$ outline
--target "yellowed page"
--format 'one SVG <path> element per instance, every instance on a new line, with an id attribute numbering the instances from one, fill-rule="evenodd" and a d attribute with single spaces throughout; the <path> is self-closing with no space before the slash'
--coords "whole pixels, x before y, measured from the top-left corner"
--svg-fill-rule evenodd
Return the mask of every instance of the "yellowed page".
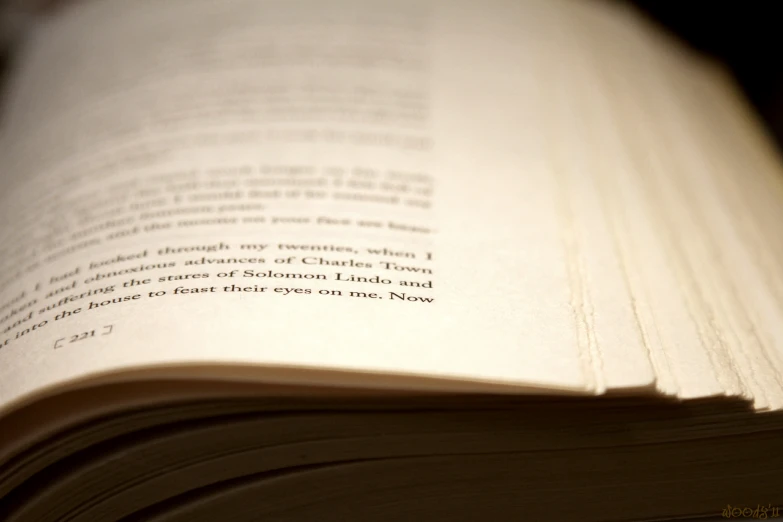
<path id="1" fill-rule="evenodd" d="M 430 377 L 435 388 L 460 389 L 460 382 L 510 384 L 529 389 L 590 392 L 599 389 L 595 372 L 580 352 L 558 214 L 553 203 L 557 193 L 534 121 L 546 117 L 540 102 L 522 94 L 533 85 L 523 67 L 531 65 L 536 53 L 497 37 L 500 30 L 513 39 L 526 11 L 504 4 L 490 10 L 457 3 L 384 5 L 363 3 L 151 2 L 89 2 L 40 30 L 14 86 L 3 138 L 3 231 L 2 306 L 12 316 L 1 325 L 2 396 L 12 402 L 46 387 L 135 368 L 214 364 L 258 367 L 258 377 L 276 381 L 274 368 L 307 370 L 279 372 L 277 379 L 341 383 L 329 370 L 356 371 L 366 386 L 405 386 L 405 375 Z M 654 380 L 645 352 L 629 350 L 622 387 L 646 387 Z"/>
<path id="2" fill-rule="evenodd" d="M 707 182 L 700 173 L 682 182 L 679 171 L 695 168 L 682 151 L 656 164 L 644 155 L 666 147 L 656 136 L 670 124 L 678 93 L 648 93 L 656 74 L 707 77 L 704 68 L 659 67 L 640 72 L 636 52 L 674 52 L 652 36 L 633 13 L 583 2 L 376 2 L 124 1 L 86 2 L 43 27 L 29 47 L 14 82 L 0 141 L 0 244 L 0 393 L 7 408 L 68 385 L 140 379 L 152 367 L 156 376 L 402 389 L 577 393 L 660 393 L 688 398 L 729 394 L 755 400 L 757 407 L 778 407 L 776 297 L 757 285 L 736 295 L 720 286 L 728 268 L 698 269 L 710 253 L 737 246 L 736 235 L 723 238 L 708 217 L 722 206 L 708 203 L 693 220 L 677 190 Z M 742 353 L 728 334 L 750 321 L 762 332 Z M 770 306 L 740 315 L 741 305 L 757 297 Z M 759 374 L 762 356 L 775 363 Z M 677 117 L 703 119 L 696 110 Z M 772 233 L 761 226 L 754 241 Z M 735 169 L 721 179 L 738 180 Z M 780 272 L 763 277 L 779 283 Z"/>
<path id="3" fill-rule="evenodd" d="M 779 409 L 783 404 L 782 366 L 780 358 L 783 338 L 783 308 L 781 302 L 780 226 L 783 178 L 779 158 L 771 158 L 759 122 L 748 118 L 749 111 L 726 72 L 643 26 L 647 38 L 638 38 L 639 30 L 628 24 L 607 25 L 605 30 L 592 32 L 584 49 L 601 50 L 584 57 L 583 74 L 593 78 L 595 102 L 580 104 L 592 111 L 592 120 L 606 122 L 607 132 L 596 132 L 620 169 L 613 183 L 627 186 L 638 195 L 627 200 L 637 216 L 644 215 L 654 226 L 651 232 L 644 219 L 633 217 L 628 230 L 644 233 L 644 239 L 629 237 L 637 256 L 635 265 L 649 281 L 647 298 L 653 305 L 651 326 L 660 333 L 668 364 L 683 396 L 700 395 L 705 386 L 718 384 L 729 394 L 752 399 L 757 409 Z M 586 24 L 577 19 L 571 29 L 584 36 Z M 751 155 L 766 156 L 764 164 L 754 164 Z M 703 368 L 711 368 L 715 379 L 709 380 Z M 636 171 L 628 184 L 627 171 Z"/>

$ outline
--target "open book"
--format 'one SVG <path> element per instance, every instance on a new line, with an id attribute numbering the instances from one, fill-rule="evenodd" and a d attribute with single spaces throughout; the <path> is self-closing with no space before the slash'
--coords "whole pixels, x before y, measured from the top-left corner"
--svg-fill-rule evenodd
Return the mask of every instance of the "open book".
<path id="1" fill-rule="evenodd" d="M 777 154 L 725 72 L 649 26 L 637 13 L 612 3 L 543 0 L 394 2 L 209 0 L 94 0 L 58 12 L 35 31 L 15 64 L 2 110 L 0 151 L 0 519 L 5 521 L 390 520 L 624 520 L 775 511 L 782 502 L 783 417 L 783 171 Z"/>

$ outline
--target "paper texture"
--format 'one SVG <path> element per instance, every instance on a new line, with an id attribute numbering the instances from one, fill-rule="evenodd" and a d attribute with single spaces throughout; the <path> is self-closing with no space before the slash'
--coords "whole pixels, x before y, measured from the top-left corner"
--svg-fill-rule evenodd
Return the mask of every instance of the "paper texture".
<path id="1" fill-rule="evenodd" d="M 351 385 L 453 390 L 511 385 L 521 392 L 663 394 L 685 398 L 729 395 L 747 397 L 760 408 L 783 406 L 780 353 L 783 323 L 780 222 L 783 195 L 776 165 L 735 103 L 724 79 L 649 30 L 633 13 L 596 4 L 549 2 L 402 2 L 277 2 L 189 0 L 85 3 L 40 29 L 24 56 L 7 108 L 0 148 L 3 176 L 0 180 L 0 394 L 6 407 L 69 383 L 143 374 L 144 367 L 192 378 L 191 366 L 221 368 L 221 376 L 281 383 L 345 384 L 348 371 Z"/>

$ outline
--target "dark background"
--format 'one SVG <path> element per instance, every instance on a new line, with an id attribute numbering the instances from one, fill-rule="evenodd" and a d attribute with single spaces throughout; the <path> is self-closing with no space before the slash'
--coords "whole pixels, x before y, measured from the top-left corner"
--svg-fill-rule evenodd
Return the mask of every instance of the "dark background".
<path id="1" fill-rule="evenodd" d="M 692 46 L 723 61 L 732 71 L 779 144 L 783 150 L 783 63 L 778 56 L 783 48 L 783 24 L 775 12 L 779 9 L 777 1 L 749 0 L 744 1 L 670 0 L 572 0 L 585 1 L 627 2 L 634 4 L 654 20 Z M 51 9 L 74 0 L 0 0 L 0 82 L 13 46 L 9 44 L 23 31 L 24 26 L 32 20 L 30 14 L 38 10 Z"/>
<path id="2" fill-rule="evenodd" d="M 723 61 L 732 71 L 748 97 L 764 119 L 777 141 L 779 147 L 783 148 L 783 61 L 780 56 L 783 49 L 783 20 L 777 13 L 783 9 L 783 4 L 773 0 L 726 1 L 693 0 L 689 1 L 637 0 L 631 2 L 648 14 L 648 16 L 692 46 Z"/>

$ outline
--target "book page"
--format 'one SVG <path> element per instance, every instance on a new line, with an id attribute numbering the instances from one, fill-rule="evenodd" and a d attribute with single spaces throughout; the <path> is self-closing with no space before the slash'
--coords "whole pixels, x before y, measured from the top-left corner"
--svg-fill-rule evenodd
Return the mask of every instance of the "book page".
<path id="1" fill-rule="evenodd" d="M 706 383 L 704 368 L 713 368 L 714 379 L 728 394 L 751 399 L 757 409 L 778 409 L 783 406 L 781 350 L 783 337 L 779 222 L 783 214 L 783 175 L 779 157 L 773 157 L 759 121 L 754 121 L 728 74 L 712 63 L 704 62 L 655 31 L 642 27 L 649 38 L 639 39 L 630 26 L 620 26 L 622 37 L 609 31 L 594 31 L 587 40 L 602 51 L 584 59 L 581 73 L 598 81 L 586 81 L 596 102 L 577 104 L 593 112 L 596 121 L 606 121 L 615 131 L 597 133 L 607 154 L 626 170 L 637 173 L 630 185 L 625 175 L 614 181 L 637 193 L 626 200 L 637 209 L 629 230 L 646 238 L 629 237 L 637 253 L 634 265 L 651 283 L 645 298 L 657 318 L 650 322 L 661 337 L 668 364 L 680 386 L 679 396 L 690 396 L 694 387 Z M 573 32 L 586 36 L 583 23 L 572 25 Z M 615 44 L 619 39 L 627 43 L 620 48 Z M 764 155 L 765 163 L 752 158 Z"/>
<path id="2" fill-rule="evenodd" d="M 667 321 L 657 321 L 658 328 L 668 336 L 667 353 L 680 381 L 690 388 L 693 374 L 703 381 L 702 368 L 711 367 L 718 382 L 729 394 L 750 398 L 757 409 L 778 409 L 783 406 L 781 351 L 783 336 L 783 310 L 780 289 L 780 220 L 783 215 L 783 177 L 779 157 L 773 157 L 759 121 L 754 121 L 728 74 L 714 64 L 702 61 L 648 29 L 649 38 L 635 42 L 629 28 L 625 28 L 626 47 L 619 48 L 600 31 L 590 39 L 603 49 L 601 60 L 589 61 L 587 76 L 601 75 L 604 90 L 614 94 L 603 103 L 604 116 L 615 127 L 616 155 L 638 174 L 639 207 L 648 207 L 659 240 L 636 244 L 641 259 L 663 258 L 670 269 L 650 274 L 656 313 L 667 313 Z M 670 332 L 676 323 L 684 334 L 682 318 L 691 318 L 691 334 L 686 351 Z M 675 293 L 681 296 L 680 312 L 675 313 Z M 601 107 L 600 103 L 582 103 L 583 108 Z M 759 165 L 752 156 L 765 156 L 765 163 Z M 633 228 L 644 221 L 633 219 Z M 618 71 L 617 61 L 627 64 Z M 596 89 L 591 96 L 603 97 Z M 667 277 L 677 285 L 666 284 Z"/>
<path id="3" fill-rule="evenodd" d="M 672 259 L 666 216 L 649 195 L 648 172 L 627 155 L 632 148 L 644 149 L 643 135 L 632 146 L 611 113 L 614 83 L 607 84 L 606 64 L 632 72 L 633 58 L 616 61 L 609 41 L 640 48 L 649 45 L 635 15 L 598 4 L 549 2 L 381 2 L 115 1 L 82 3 L 42 26 L 27 49 L 13 83 L 2 126 L 0 195 L 0 394 L 8 405 L 66 383 L 143 377 L 145 368 L 191 378 L 190 367 L 213 368 L 221 377 L 271 382 L 451 390 L 486 389 L 567 393 L 637 392 L 696 397 L 722 395 L 754 397 L 718 333 L 719 352 L 703 345 L 705 324 L 733 319 L 704 312 L 716 296 L 683 291 L 684 272 L 702 253 L 689 243 Z M 632 118 L 627 99 L 617 118 Z M 701 229 L 684 227 L 685 241 Z M 629 98 L 638 85 L 624 85 Z"/>

